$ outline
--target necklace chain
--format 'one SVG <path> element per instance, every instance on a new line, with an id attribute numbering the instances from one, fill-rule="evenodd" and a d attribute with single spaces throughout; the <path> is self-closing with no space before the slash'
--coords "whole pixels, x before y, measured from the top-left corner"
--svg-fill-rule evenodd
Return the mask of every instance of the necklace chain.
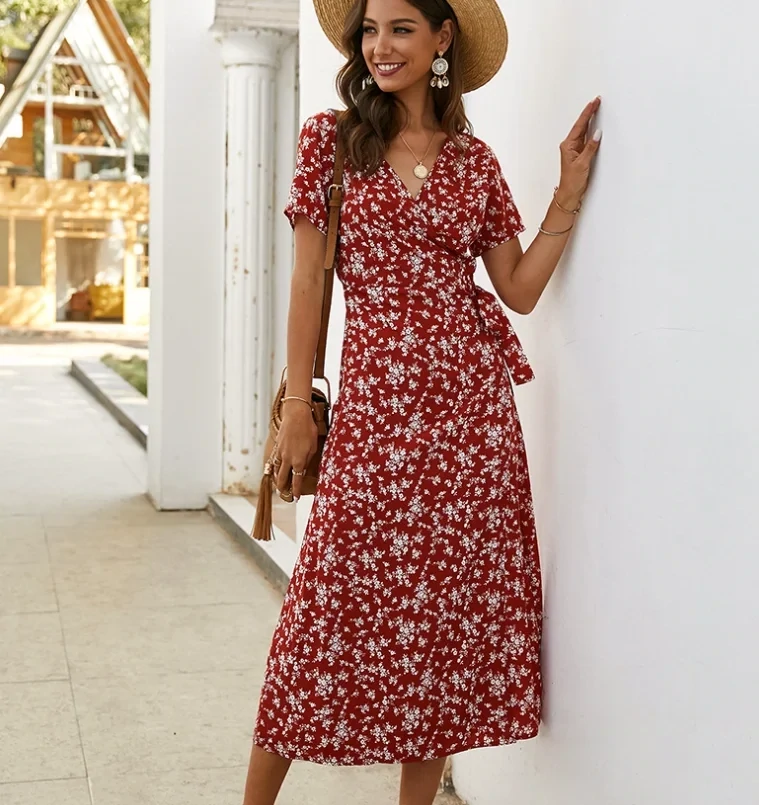
<path id="1" fill-rule="evenodd" d="M 438 130 L 434 130 L 428 145 L 427 149 L 422 159 L 419 159 L 414 151 L 408 143 L 401 132 L 399 135 L 401 139 L 414 158 L 418 163 L 418 165 L 423 166 L 426 159 L 429 154 L 431 148 Z"/>

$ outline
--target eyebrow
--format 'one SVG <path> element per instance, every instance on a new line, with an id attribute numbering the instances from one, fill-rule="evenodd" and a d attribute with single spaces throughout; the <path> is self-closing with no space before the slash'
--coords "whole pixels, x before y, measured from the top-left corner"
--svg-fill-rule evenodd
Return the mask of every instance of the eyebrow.
<path id="1" fill-rule="evenodd" d="M 418 21 L 413 19 L 407 18 L 392 20 L 391 23 L 392 25 L 396 25 L 404 23 L 418 24 Z M 364 22 L 367 23 L 377 24 L 376 21 L 371 19 L 367 17 L 368 18 L 364 18 Z"/>

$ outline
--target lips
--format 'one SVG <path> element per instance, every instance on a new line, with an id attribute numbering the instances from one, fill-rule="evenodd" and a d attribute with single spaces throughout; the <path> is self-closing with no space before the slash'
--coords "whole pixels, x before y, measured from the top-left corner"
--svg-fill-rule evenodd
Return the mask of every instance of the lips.
<path id="1" fill-rule="evenodd" d="M 388 77 L 396 74 L 404 67 L 404 63 L 384 63 L 382 64 L 375 64 L 375 69 L 378 75 L 382 77 Z"/>

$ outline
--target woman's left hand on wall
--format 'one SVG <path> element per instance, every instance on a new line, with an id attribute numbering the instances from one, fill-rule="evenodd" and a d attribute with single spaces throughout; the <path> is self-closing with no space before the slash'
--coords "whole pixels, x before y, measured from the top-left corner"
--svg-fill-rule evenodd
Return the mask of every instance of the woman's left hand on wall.
<path id="1" fill-rule="evenodd" d="M 560 145 L 561 161 L 561 178 L 557 193 L 557 201 L 567 209 L 575 209 L 579 207 L 588 187 L 591 167 L 600 146 L 602 132 L 597 128 L 591 137 L 589 131 L 590 122 L 601 106 L 601 100 L 598 96 L 586 106 L 567 137 Z"/>

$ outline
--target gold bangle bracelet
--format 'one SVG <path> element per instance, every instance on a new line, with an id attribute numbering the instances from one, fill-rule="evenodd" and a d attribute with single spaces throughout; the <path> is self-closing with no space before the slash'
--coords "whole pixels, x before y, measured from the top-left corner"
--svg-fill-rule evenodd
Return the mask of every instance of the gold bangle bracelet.
<path id="1" fill-rule="evenodd" d="M 569 210 L 562 206 L 558 201 L 556 197 L 559 187 L 558 189 L 558 185 L 554 190 L 553 200 L 558 209 L 567 214 L 574 215 L 578 215 L 582 207 L 582 201 L 576 210 Z"/>
<path id="2" fill-rule="evenodd" d="M 565 230 L 557 232 L 549 231 L 544 229 L 542 225 L 539 228 L 539 232 L 545 235 L 556 237 L 567 234 L 573 229 L 574 225 Z"/>
<path id="3" fill-rule="evenodd" d="M 293 395 L 283 397 L 283 402 L 290 400 L 296 400 L 302 402 L 306 404 L 312 409 L 312 402 L 304 398 Z"/>

